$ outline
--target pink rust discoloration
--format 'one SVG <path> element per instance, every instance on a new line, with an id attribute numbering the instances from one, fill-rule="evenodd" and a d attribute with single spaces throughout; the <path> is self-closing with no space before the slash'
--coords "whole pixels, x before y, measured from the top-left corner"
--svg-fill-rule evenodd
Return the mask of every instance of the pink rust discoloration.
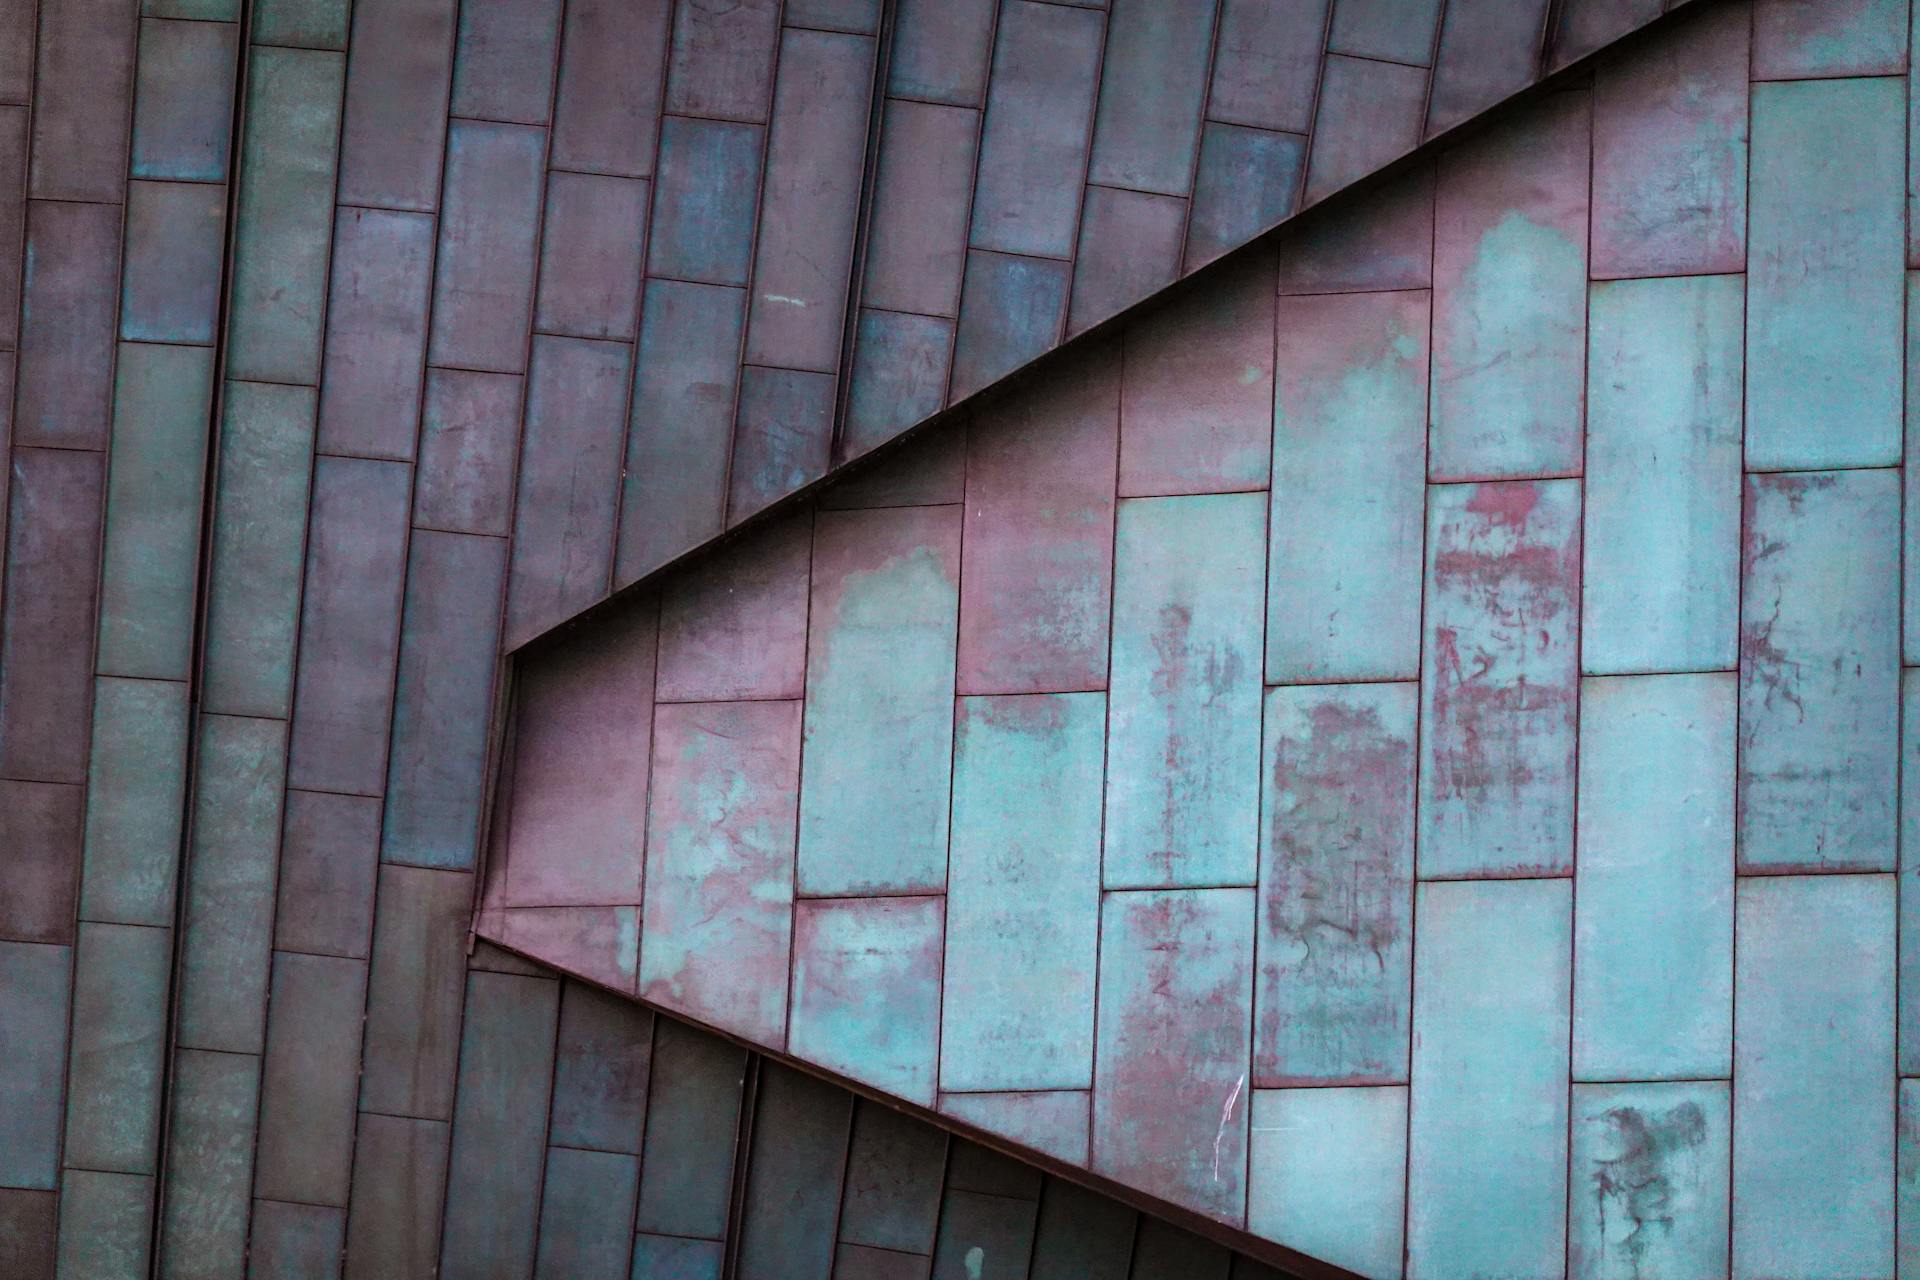
<path id="1" fill-rule="evenodd" d="M 1123 338 L 1125 354 L 1121 399 L 1119 491 L 1123 496 L 1175 495 L 1257 489 L 1266 483 L 1269 462 L 1274 364 L 1274 260 L 1270 253 L 1245 259 L 1206 290 L 1194 290 L 1128 325 Z"/>
<path id="2" fill-rule="evenodd" d="M 1103 908 L 1099 1042 L 1095 1083 L 1091 1169 L 1229 1224 L 1244 1221 L 1254 893 L 1243 888 L 1109 893 Z"/>
<path id="3" fill-rule="evenodd" d="M 788 1047 L 795 1056 L 924 1106 L 934 1103 L 944 927 L 944 900 L 938 896 L 802 900 L 795 905 L 793 978 Z"/>
<path id="4" fill-rule="evenodd" d="M 676 573 L 663 588 L 657 696 L 661 702 L 723 701 L 753 698 L 799 698 L 803 691 L 812 512 L 802 511 Z"/>
<path id="5" fill-rule="evenodd" d="M 656 651 L 657 602 L 648 597 L 526 662 L 519 673 L 515 772 L 506 864 L 492 873 L 506 877 L 502 905 L 532 906 L 639 901 Z"/>
<path id="6" fill-rule="evenodd" d="M 1412 683 L 1279 687 L 1267 695 L 1254 1078 L 1255 1087 L 1392 1084 L 1406 1081 L 1410 1007 L 1417 689 Z"/>
<path id="7" fill-rule="evenodd" d="M 802 706 L 796 701 L 662 705 L 655 723 L 640 994 L 644 998 L 775 1049 L 784 1047 Z"/>
<path id="8" fill-rule="evenodd" d="M 1112 567 L 1120 360 L 1113 344 L 1104 344 L 1024 395 L 1007 399 L 979 414 L 970 431 L 966 483 L 966 523 L 959 617 L 957 693 L 980 694 L 1093 690 L 1106 687 Z"/>
<path id="9" fill-rule="evenodd" d="M 542 908 L 502 908 L 482 910 L 475 931 L 482 937 L 551 966 L 630 995 L 634 992 L 639 933 L 638 910 L 631 906 L 609 905 Z"/>
<path id="10" fill-rule="evenodd" d="M 1580 488 L 1574 480 L 1434 487 L 1429 497 L 1429 565 L 1420 794 L 1420 871 L 1423 876 L 1562 874 L 1571 867 L 1578 645 Z"/>

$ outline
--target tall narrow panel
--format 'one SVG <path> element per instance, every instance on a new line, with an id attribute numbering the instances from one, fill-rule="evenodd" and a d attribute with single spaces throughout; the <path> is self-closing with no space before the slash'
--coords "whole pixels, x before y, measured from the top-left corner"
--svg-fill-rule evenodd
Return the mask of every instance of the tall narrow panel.
<path id="1" fill-rule="evenodd" d="M 748 0 L 728 6 L 713 6 L 697 0 L 679 0 L 675 7 L 671 59 L 668 72 L 666 109 L 706 117 L 754 120 L 766 119 L 778 34 L 779 0 Z"/>
<path id="2" fill-rule="evenodd" d="M 723 529 L 744 297 L 742 290 L 654 279 L 646 285 L 631 404 L 615 570 L 615 583 L 626 585 Z"/>
<path id="3" fill-rule="evenodd" d="M 455 52 L 451 110 L 455 116 L 544 126 L 550 111 L 561 0 L 471 0 L 462 7 Z"/>
<path id="4" fill-rule="evenodd" d="M 53 1190 L 58 1182 L 71 955 L 70 947 L 8 942 L 0 943 L 0 1091 L 9 1101 L 0 1112 L 0 1186 Z"/>
<path id="5" fill-rule="evenodd" d="M 1436 486 L 1429 490 L 1426 615 L 1424 636 L 1419 866 L 1421 876 L 1564 874 L 1572 865 L 1581 493 L 1576 480 Z"/>
<path id="6" fill-rule="evenodd" d="M 1179 273 L 1188 208 L 1186 199 L 1090 185 L 1087 189 L 1066 334 L 1072 337 L 1169 285 Z"/>
<path id="7" fill-rule="evenodd" d="M 961 699 L 957 719 L 940 1084 L 946 1090 L 1084 1089 L 1091 1083 L 1095 971 L 1099 918 L 1101 794 L 1106 698 L 1097 693 Z"/>
<path id="8" fill-rule="evenodd" d="M 239 1276 L 247 1256 L 249 1191 L 252 1183 L 258 1062 L 252 1056 L 184 1051 L 178 1053 L 170 1086 L 172 1105 L 168 1135 L 169 1151 L 160 1236 L 160 1274 L 172 1276 Z"/>
<path id="9" fill-rule="evenodd" d="M 76 783 L 85 779 L 95 607 L 93 601 L 99 553 L 102 467 L 99 455 L 75 450 L 15 448 L 12 453 L 4 618 L 0 618 L 0 776 Z"/>
<path id="10" fill-rule="evenodd" d="M 459 119 L 450 125 L 428 358 L 437 365 L 510 372 L 523 371 L 527 357 L 527 328 L 531 313 L 546 137 L 541 129 Z"/>
<path id="11" fill-rule="evenodd" d="M 1108 893 L 1103 903 L 1091 1170 L 1218 1220 L 1238 1224 L 1244 1219 L 1255 895 L 1249 889 Z"/>
<path id="12" fill-rule="evenodd" d="M 785 1030 L 802 705 L 788 701 L 663 705 L 655 719 L 639 995 L 659 1005 L 686 1012 L 708 1025 L 774 1048 L 782 1044 Z"/>
<path id="13" fill-rule="evenodd" d="M 127 123 L 135 47 L 134 11 L 97 0 L 54 0 L 38 7 L 38 55 L 34 87 L 32 188 L 36 196 L 109 202 L 120 198 L 127 148 Z"/>
<path id="14" fill-rule="evenodd" d="M 98 668 L 105 674 L 185 680 L 190 669 L 212 377 L 211 351 L 155 344 L 126 344 L 121 348 L 116 371 L 115 425 L 108 479 L 105 544 L 102 563 Z"/>
<path id="15" fill-rule="evenodd" d="M 414 456 L 434 256 L 434 219 L 429 215 L 342 207 L 337 215 L 319 421 L 319 448 L 324 452 L 409 460 Z"/>
<path id="16" fill-rule="evenodd" d="M 505 638 L 507 647 L 516 647 L 602 598 L 608 592 L 617 513 L 630 350 L 623 344 L 540 335 L 533 342 L 517 500 Z"/>
<path id="17" fill-rule="evenodd" d="M 657 1025 L 642 1167 L 643 1175 L 636 1225 L 639 1231 L 718 1239 L 725 1232 L 746 1058 L 744 1051 L 682 1023 L 662 1018 Z"/>
<path id="18" fill-rule="evenodd" d="M 85 919 L 155 926 L 169 926 L 173 920 L 190 713 L 187 686 L 180 682 L 101 678 L 96 680 L 81 891 L 81 914 Z"/>
<path id="19" fill-rule="evenodd" d="M 438 204 L 457 6 L 446 0 L 369 0 L 353 7 L 352 61 L 347 78 L 339 175 L 340 203 L 431 212 Z"/>
<path id="20" fill-rule="evenodd" d="M 875 41 L 865 37 L 790 28 L 783 35 L 772 126 L 770 130 L 746 354 L 749 362 L 829 373 L 837 371 L 865 159 Z"/>
<path id="21" fill-rule="evenodd" d="M 213 344 L 221 285 L 226 196 L 224 186 L 195 183 L 134 182 L 129 185 L 119 327 L 122 338 L 147 341 Z"/>
<path id="22" fill-rule="evenodd" d="M 857 1105 L 849 1150 L 839 1229 L 840 1240 L 893 1251 L 926 1254 L 932 1248 L 948 1149 L 947 1132 L 887 1106 L 862 1099 Z"/>
<path id="23" fill-rule="evenodd" d="M 397 648 L 405 567 L 411 471 L 405 464 L 323 456 L 315 464 L 305 587 L 302 602 L 298 671 L 288 773 L 291 786 L 378 796 L 385 778 L 394 664 Z"/>
<path id="24" fill-rule="evenodd" d="M 1890 1274 L 1894 1259 L 1894 1091 L 1895 881 L 1889 876 L 1755 878 L 1742 880 L 1738 892 L 1734 1125 L 1738 1135 L 1733 1158 L 1733 1275 L 1790 1277 Z"/>
<path id="25" fill-rule="evenodd" d="M 1038 1206 L 1033 1199 L 984 1194 L 949 1188 L 943 1199 L 942 1214 L 931 1274 L 941 1280 L 957 1280 L 979 1274 L 980 1280 L 1024 1280 L 1032 1247 Z M 915 1273 L 897 1273 L 901 1280 Z"/>
<path id="26" fill-rule="evenodd" d="M 868 306 L 947 317 L 956 316 L 973 191 L 975 151 L 981 115 L 976 111 L 913 101 L 888 101 L 881 127 L 862 300 Z M 900 54 L 897 33 L 894 53 L 896 71 Z"/>
<path id="27" fill-rule="evenodd" d="M 794 518 L 701 557 L 687 572 L 677 573 L 662 591 L 657 695 L 661 701 L 721 701 L 755 698 L 800 698 L 803 694 L 812 532 L 812 513 L 804 511 Z"/>
<path id="28" fill-rule="evenodd" d="M 236 24 L 188 22 L 149 16 L 140 22 L 129 174 L 136 179 L 160 178 L 220 184 L 227 176 L 237 36 Z"/>
<path id="29" fill-rule="evenodd" d="M 809 1280 L 829 1274 L 854 1102 L 851 1094 L 829 1083 L 770 1062 L 762 1068 L 756 1100 L 739 1244 L 739 1265 L 743 1274 L 778 1280 Z"/>
<path id="30" fill-rule="evenodd" d="M 1129 1275 L 1140 1215 L 1130 1207 L 1063 1180 L 1051 1179 L 1046 1186 L 1033 1245 L 1030 1272 L 1031 1280 L 1125 1280 Z"/>
<path id="31" fill-rule="evenodd" d="M 363 961 L 286 953 L 274 955 L 270 1029 L 264 1058 L 256 1194 L 298 1202 L 346 1206 L 349 1193 L 360 1055 L 359 1019 L 365 1003 L 367 968 Z"/>
<path id="32" fill-rule="evenodd" d="M 151 1175 L 157 1160 L 171 946 L 171 931 L 140 926 L 82 922 L 74 957 L 73 1000 L 63 1159 L 66 1167 Z"/>
<path id="33" fill-rule="evenodd" d="M 1412 900 L 1417 690 L 1411 683 L 1274 688 L 1266 696 L 1254 1081 L 1259 1086 L 1303 1084 L 1371 1084 L 1405 1082 L 1413 942 Z"/>
<path id="34" fill-rule="evenodd" d="M 377 1280 L 395 1269 L 408 1276 L 433 1276 L 437 1269 L 449 1139 L 446 1123 L 363 1112 L 357 1132 L 352 1197 L 354 1209 L 347 1224 L 343 1280 Z"/>
<path id="35" fill-rule="evenodd" d="M 959 511 L 949 507 L 822 513 L 816 519 L 797 877 L 797 890 L 809 894 L 936 891 L 945 884 L 960 531 Z"/>
<path id="36" fill-rule="evenodd" d="M 364 1111 L 444 1120 L 451 1116 L 464 988 L 466 945 L 471 915 L 472 878 L 468 873 L 392 866 L 380 869 L 378 889 L 380 908 L 374 926 L 362 1059 L 360 1105 Z"/>
<path id="37" fill-rule="evenodd" d="M 1920 882 L 1920 806 L 1920 672 L 1910 668 L 1902 670 L 1901 697 L 1901 817 L 1898 861 L 1901 872 L 1901 955 L 1899 1031 L 1900 1065 L 1903 1076 L 1920 1073 Z"/>
<path id="38" fill-rule="evenodd" d="M 225 373 L 228 377 L 312 385 L 319 376 L 345 58 L 338 53 L 257 46 L 249 51 L 244 135 L 239 168 Z"/>
<path id="39" fill-rule="evenodd" d="M 416 527 L 444 531 L 499 535 L 509 534 L 515 469 L 519 444 L 522 377 L 514 375 L 452 370 L 429 370 L 425 389 L 412 519 Z"/>
<path id="40" fill-rule="evenodd" d="M 554 111 L 552 151 L 555 168 L 601 174 L 646 178 L 653 170 L 672 5 L 662 0 L 646 4 L 628 4 L 610 0 L 586 0 L 565 6 L 565 22 Z"/>
<path id="41" fill-rule="evenodd" d="M 1089 171 L 1089 181 L 1170 195 L 1185 195 L 1190 189 L 1208 77 L 1218 0 L 1112 0 L 1109 32 L 1101 72 L 1101 92 Z"/>
<path id="42" fill-rule="evenodd" d="M 1126 496 L 1170 495 L 1259 489 L 1268 478 L 1274 367 L 1274 308 L 1272 263 L 1262 255 L 1218 279 L 1209 289 L 1191 291 L 1129 324 L 1124 337 L 1125 355 L 1121 393 L 1120 492 Z"/>
<path id="43" fill-rule="evenodd" d="M 1079 355 L 1025 395 L 1003 401 L 977 415 L 968 434 L 965 535 L 960 588 L 957 689 L 964 694 L 1094 690 L 1106 685 L 1111 598 L 1119 356 L 1111 345 Z"/>
<path id="44" fill-rule="evenodd" d="M 1212 120 L 1305 134 L 1310 127 L 1328 13 L 1330 0 L 1224 0 L 1212 56 L 1213 68 L 1207 115 Z"/>
<path id="45" fill-rule="evenodd" d="M 285 723 L 273 720 L 204 715 L 199 718 L 192 834 L 186 873 L 177 976 L 176 1043 L 200 1048 L 258 1054 L 262 1046 L 284 789 Z"/>
<path id="46" fill-rule="evenodd" d="M 429 866 L 471 867 L 475 864 L 487 765 L 488 727 L 493 707 L 500 601 L 507 548 L 497 539 L 416 529 L 411 542 L 390 744 L 381 855 L 385 860 Z"/>
<path id="47" fill-rule="evenodd" d="M 1571 959 L 1570 886 L 1564 882 L 1536 881 L 1427 883 L 1418 890 L 1419 943 L 1416 950 L 1407 1241 L 1411 1276 L 1559 1275 L 1565 1263 L 1569 963 Z"/>
<path id="48" fill-rule="evenodd" d="M 1741 639 L 1739 850 L 1742 870 L 1892 870 L 1895 864 L 1894 825 L 1897 773 L 1899 625 L 1897 615 L 1899 481 L 1894 471 L 1751 475 L 1746 485 L 1746 542 Z"/>
<path id="49" fill-rule="evenodd" d="M 1583 683 L 1580 732 L 1579 890 L 1577 902 L 1573 1061 L 1576 1078 L 1586 1080 L 1720 1077 L 1731 1070 L 1735 680 L 1732 673 L 1590 679 Z"/>
<path id="50" fill-rule="evenodd" d="M 815 899 L 796 902 L 793 977 L 788 1049 L 795 1057 L 925 1106 L 934 1101 L 940 1011 L 943 902 L 939 897 L 889 896 L 859 899 Z"/>
<path id="51" fill-rule="evenodd" d="M 534 325 L 540 331 L 586 338 L 633 340 L 648 217 L 650 185 L 643 181 L 556 170 L 549 174 Z"/>
<path id="52" fill-rule="evenodd" d="M 1754 86 L 1747 342 L 1748 466 L 1767 469 L 1889 465 L 1900 461 L 1903 276 L 1902 82 L 1892 79 L 1780 82 Z"/>
<path id="53" fill-rule="evenodd" d="M 230 381 L 225 386 L 216 485 L 219 495 L 209 560 L 205 627 L 202 704 L 212 711 L 285 717 L 290 713 L 293 690 L 293 663 L 307 529 L 316 399 L 310 389 Z"/>
<path id="54" fill-rule="evenodd" d="M 832 374 L 746 366 L 741 369 L 727 501 L 728 525 L 736 525 L 783 497 L 822 477 L 830 466 L 836 384 Z"/>
<path id="55" fill-rule="evenodd" d="M 107 443 L 112 385 L 121 214 L 117 206 L 37 201 L 28 203 L 23 299 L 20 313 L 14 443 L 99 450 Z"/>
<path id="56" fill-rule="evenodd" d="M 1426 68 L 1330 54 L 1326 61 L 1312 138 L 1312 152 L 1306 178 L 1305 199 L 1311 204 L 1373 173 L 1412 150 L 1419 143 L 1429 80 Z"/>
<path id="57" fill-rule="evenodd" d="M 1745 281 L 1737 275 L 1596 283 L 1591 294 L 1582 659 L 1583 670 L 1598 674 L 1731 668 L 1736 659 L 1742 421 L 1742 312 Z"/>
<path id="58" fill-rule="evenodd" d="M 513 807 L 504 900 L 510 905 L 639 902 L 655 657 L 655 609 L 645 601 L 522 666 L 517 676 L 518 713 Z"/>
<path id="59" fill-rule="evenodd" d="M 551 1146 L 548 1151 L 541 1193 L 538 1245 L 533 1274 L 537 1277 L 625 1280 L 632 1251 L 631 1222 L 637 1194 L 638 1162 L 634 1156 Z"/>
<path id="60" fill-rule="evenodd" d="M 1014 371 L 1056 345 L 1065 316 L 1070 265 L 1064 261 L 977 251 L 968 254 L 961 319 L 955 339 L 950 400 L 958 401 Z"/>
<path id="61" fill-rule="evenodd" d="M 553 1144 L 638 1155 L 646 1118 L 655 1018 L 651 1011 L 581 982 L 564 983 L 559 1018 L 549 1141 Z"/>
<path id="62" fill-rule="evenodd" d="M 1592 272 L 1597 277 L 1650 277 L 1682 273 L 1742 271 L 1746 264 L 1749 9 L 1745 6 L 1710 6 L 1680 22 L 1628 57 L 1609 61 L 1597 70 L 1594 85 Z"/>
<path id="63" fill-rule="evenodd" d="M 369 798 L 293 790 L 286 793 L 274 925 L 274 945 L 284 950 L 361 958 L 369 956 L 379 839 L 380 801 Z"/>
<path id="64" fill-rule="evenodd" d="M 1589 96 L 1580 90 L 1561 94 L 1440 158 L 1435 237 L 1431 476 L 1438 481 L 1577 474 L 1581 465 L 1586 308 L 1589 141 Z"/>
<path id="65" fill-rule="evenodd" d="M 1281 682 L 1410 678 L 1419 672 L 1420 568 L 1424 506 L 1428 297 L 1423 291 L 1281 298 L 1277 309 L 1280 340 L 1273 411 L 1271 545 L 1267 566 L 1265 678 Z"/>
<path id="66" fill-rule="evenodd" d="M 1190 271 L 1244 244 L 1260 232 L 1292 214 L 1298 202 L 1301 173 L 1305 165 L 1305 140 L 1300 136 L 1209 122 L 1204 129 L 1189 221 L 1184 269 Z"/>
<path id="67" fill-rule="evenodd" d="M 0 900 L 0 938 L 10 942 L 68 943 L 72 940 L 75 923 L 75 899 L 82 847 L 83 791 L 80 785 L 10 781 L 0 781 L 0 847 L 7 850 L 7 896 Z"/>
<path id="68" fill-rule="evenodd" d="M 972 246 L 1008 252 L 1066 258 L 1073 252 L 1105 23 L 1101 13 L 1023 0 L 1009 0 L 1001 11 L 974 200 Z"/>
<path id="69" fill-rule="evenodd" d="M 555 980 L 480 972 L 470 975 L 446 1198 L 446 1219 L 439 1275 L 454 1280 L 526 1273 L 533 1256 L 538 1205 L 527 1189 L 539 1185 L 544 1153 L 560 983 Z"/>
<path id="70" fill-rule="evenodd" d="M 151 1228 L 154 1194 L 153 1177 L 71 1168 L 64 1176 L 60 1195 L 58 1258 L 54 1275 L 64 1278 L 84 1276 L 91 1280 L 142 1280 L 150 1274 Z"/>
<path id="71" fill-rule="evenodd" d="M 660 163 L 650 235 L 649 271 L 655 275 L 714 284 L 745 285 L 751 260 L 764 130 L 759 126 L 670 117 L 662 125 Z"/>
<path id="72" fill-rule="evenodd" d="M 1253 1094 L 1247 1228 L 1259 1235 L 1376 1280 L 1396 1280 L 1401 1275 L 1407 1138 L 1407 1089 L 1382 1087 L 1260 1090 Z"/>
<path id="73" fill-rule="evenodd" d="M 1729 1231 L 1728 1175 L 1731 1136 L 1729 1086 L 1721 1081 L 1689 1081 L 1680 1083 L 1575 1085 L 1572 1092 L 1568 1280 L 1631 1280 L 1651 1274 L 1701 1280 L 1727 1275 Z"/>
<path id="74" fill-rule="evenodd" d="M 1255 877 L 1259 777 L 1260 615 L 1264 501 L 1257 493 L 1126 500 L 1118 512 L 1104 876 L 1107 888 L 1251 884 Z"/>
<path id="75" fill-rule="evenodd" d="M 1774 0 L 1762 0 L 1754 6 L 1753 76 L 1757 79 L 1792 79 L 1842 75 L 1898 75 L 1906 71 L 1908 7 L 1906 0 L 1830 0 L 1817 6 Z"/>

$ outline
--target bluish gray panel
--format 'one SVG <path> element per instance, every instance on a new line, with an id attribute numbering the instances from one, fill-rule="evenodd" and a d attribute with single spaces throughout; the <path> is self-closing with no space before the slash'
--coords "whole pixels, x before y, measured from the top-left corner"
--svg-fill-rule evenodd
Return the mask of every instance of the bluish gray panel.
<path id="1" fill-rule="evenodd" d="M 1587 679 L 1582 686 L 1573 1070 L 1580 1080 L 1638 1080 L 1727 1076 L 1731 1068 L 1732 1001 L 1735 678 L 1731 672 Z"/>
<path id="2" fill-rule="evenodd" d="M 1713 1280 L 1728 1273 L 1730 1122 L 1729 1085 L 1721 1081 L 1684 1082 L 1574 1085 L 1571 1106 L 1569 1280 L 1638 1280 L 1655 1275 L 1672 1280 Z"/>
<path id="3" fill-rule="evenodd" d="M 1387 1086 L 1256 1090 L 1252 1099 L 1247 1226 L 1251 1232 L 1377 1280 L 1393 1280 L 1401 1274 L 1407 1137 L 1407 1088 Z"/>

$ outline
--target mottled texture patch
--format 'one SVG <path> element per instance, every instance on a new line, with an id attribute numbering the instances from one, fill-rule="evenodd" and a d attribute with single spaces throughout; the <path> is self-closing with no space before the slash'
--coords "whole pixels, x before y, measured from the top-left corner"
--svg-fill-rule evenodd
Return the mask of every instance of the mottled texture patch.
<path id="1" fill-rule="evenodd" d="M 788 1046 L 795 1056 L 924 1106 L 934 1101 L 944 903 L 939 897 L 899 897 L 856 899 L 808 899 L 796 904 L 794 915 L 794 961 Z"/>
<path id="2" fill-rule="evenodd" d="M 1727 1274 L 1729 1209 L 1727 1176 L 1731 1134 L 1728 1084 L 1715 1081 L 1662 1084 L 1574 1085 L 1573 1095 L 1568 1273 L 1570 1280 L 1638 1280 L 1652 1276 L 1704 1279 Z"/>

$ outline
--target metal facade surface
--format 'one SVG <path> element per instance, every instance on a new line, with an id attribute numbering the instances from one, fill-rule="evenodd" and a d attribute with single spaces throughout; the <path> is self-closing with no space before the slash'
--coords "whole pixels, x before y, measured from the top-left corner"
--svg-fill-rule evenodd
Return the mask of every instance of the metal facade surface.
<path id="1" fill-rule="evenodd" d="M 1915 729 L 1902 715 L 1902 462 L 1903 333 L 1906 63 L 1884 55 L 1900 6 L 1709 5 L 1321 220 L 1231 258 L 1205 286 L 1066 353 L 1006 395 L 522 659 L 511 830 L 488 872 L 482 934 L 1216 1222 L 1379 1278 L 1896 1275 L 1900 1202 L 1911 1201 L 1915 1124 L 1895 1104 L 1912 1052 L 1914 986 L 1898 979 Z M 687 899 L 649 825 L 614 855 L 625 892 L 574 905 L 522 891 L 521 863 L 566 864 L 564 843 L 518 836 L 527 782 L 640 751 L 646 715 L 584 704 L 573 736 L 552 737 L 547 680 L 623 689 L 675 653 L 739 654 L 736 687 L 705 683 L 697 715 L 798 719 L 800 763 L 776 752 L 741 774 L 758 738 L 713 744 L 708 840 L 731 838 L 736 813 L 780 814 L 792 879 L 757 880 L 778 859 L 757 846 L 703 882 L 705 910 L 741 929 L 792 893 L 788 1020 L 768 1031 L 690 983 L 766 983 L 766 949 L 555 924 Z M 685 823 L 685 746 L 662 744 L 659 717 L 688 707 L 655 692 L 650 773 L 607 800 Z M 1099 170 L 1151 180 L 1168 117 L 1121 113 Z M 1007 204 L 1005 256 L 1045 223 L 1043 206 Z M 642 991 L 662 946 L 683 986 Z M 1481 38 L 1451 6 L 1444 41 Z"/>

